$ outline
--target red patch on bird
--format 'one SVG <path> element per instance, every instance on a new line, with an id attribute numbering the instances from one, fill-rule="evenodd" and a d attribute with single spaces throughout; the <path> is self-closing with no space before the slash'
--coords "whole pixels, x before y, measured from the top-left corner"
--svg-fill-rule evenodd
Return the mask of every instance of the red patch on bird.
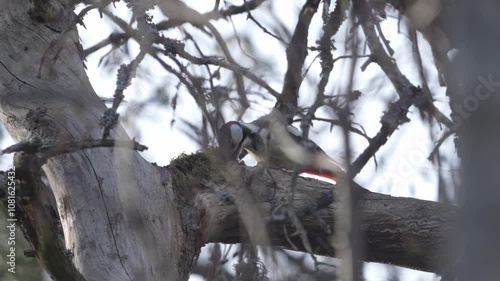
<path id="1" fill-rule="evenodd" d="M 236 121 L 230 121 L 226 123 L 223 125 L 230 126 L 234 124 L 240 124 Z"/>
<path id="2" fill-rule="evenodd" d="M 332 180 L 336 181 L 338 180 L 338 176 L 331 172 L 326 171 L 321 171 L 314 169 L 303 169 L 305 170 L 301 170 L 300 173 L 305 173 L 317 176 L 326 178 Z"/>

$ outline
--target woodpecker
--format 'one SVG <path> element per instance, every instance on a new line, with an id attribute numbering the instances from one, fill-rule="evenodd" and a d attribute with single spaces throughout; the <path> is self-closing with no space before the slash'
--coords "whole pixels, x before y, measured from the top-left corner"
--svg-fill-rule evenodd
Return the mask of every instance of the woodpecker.
<path id="1" fill-rule="evenodd" d="M 340 164 L 331 158 L 315 143 L 311 139 L 302 139 L 302 133 L 296 128 L 290 125 L 286 126 L 283 124 L 266 116 L 250 123 L 246 123 L 235 121 L 229 121 L 222 126 L 219 131 L 219 145 L 226 160 L 229 161 L 238 161 L 248 153 L 259 163 L 263 163 L 269 167 L 283 169 L 291 171 L 298 167 L 300 173 L 307 173 L 331 179 L 336 181 L 345 172 Z"/>

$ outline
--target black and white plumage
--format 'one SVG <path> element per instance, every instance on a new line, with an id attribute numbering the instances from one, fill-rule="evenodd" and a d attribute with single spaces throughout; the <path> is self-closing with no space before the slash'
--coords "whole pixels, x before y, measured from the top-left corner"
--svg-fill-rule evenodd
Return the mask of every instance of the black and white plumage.
<path id="1" fill-rule="evenodd" d="M 321 176 L 336 180 L 343 172 L 340 164 L 331 158 L 315 143 L 309 139 L 303 140 L 301 131 L 290 125 L 287 126 L 267 116 L 248 123 L 233 121 L 228 122 L 221 127 L 219 133 L 219 145 L 227 161 L 239 160 L 241 153 L 249 152 L 257 162 L 264 163 L 272 168 L 279 168 L 292 171 L 297 167 L 302 172 Z"/>

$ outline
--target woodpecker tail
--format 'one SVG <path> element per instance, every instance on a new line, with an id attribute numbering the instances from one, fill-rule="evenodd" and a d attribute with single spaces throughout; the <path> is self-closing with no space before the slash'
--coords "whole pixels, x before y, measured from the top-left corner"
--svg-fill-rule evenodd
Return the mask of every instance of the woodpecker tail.
<path id="1" fill-rule="evenodd" d="M 300 173 L 304 173 L 321 177 L 336 181 L 338 180 L 339 176 L 336 174 L 330 171 L 323 170 L 311 168 L 308 168 L 301 170 Z"/>
<path id="2" fill-rule="evenodd" d="M 310 174 L 322 177 L 336 181 L 343 175 L 345 174 L 344 170 L 341 165 L 330 157 L 323 151 L 320 153 L 316 153 L 313 157 L 312 165 L 303 169 L 301 172 Z"/>

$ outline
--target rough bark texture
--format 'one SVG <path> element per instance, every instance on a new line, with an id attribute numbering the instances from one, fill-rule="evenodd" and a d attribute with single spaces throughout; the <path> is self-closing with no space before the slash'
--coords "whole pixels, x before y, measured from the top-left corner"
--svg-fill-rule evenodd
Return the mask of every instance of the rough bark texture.
<path id="1" fill-rule="evenodd" d="M 207 242 L 222 242 L 231 243 L 245 241 L 236 205 L 230 203 L 228 193 L 222 192 L 232 190 L 214 163 L 199 155 L 199 159 L 191 163 L 189 157 L 173 163 L 168 169 L 152 165 L 129 149 L 97 148 L 51 158 L 42 167 L 50 184 L 50 189 L 39 181 L 39 171 L 22 161 L 18 165 L 31 168 L 24 172 L 32 174 L 19 181 L 19 190 L 29 190 L 31 185 L 44 191 L 33 193 L 18 201 L 19 214 L 25 216 L 22 221 L 25 234 L 36 251 L 42 264 L 57 281 L 70 280 L 186 280 L 202 245 Z M 16 141 L 38 136 L 44 141 L 60 142 L 102 137 L 102 131 L 98 124 L 105 108 L 91 87 L 83 66 L 72 7 L 63 1 L 34 1 L 0 0 L 0 118 Z M 405 266 L 427 271 L 439 272 L 442 259 L 440 251 L 456 211 L 455 207 L 408 198 L 398 198 L 372 193 L 364 193 L 361 204 L 364 220 L 361 227 L 367 237 L 367 260 Z M 289 174 L 271 170 L 272 179 L 258 168 L 243 168 L 242 175 L 265 221 L 273 210 L 286 200 L 291 178 Z M 314 251 L 319 254 L 335 255 L 324 227 L 318 217 L 305 217 L 303 223 Z M 332 186 L 315 180 L 299 179 L 294 204 L 295 208 L 302 208 Z M 43 222 L 50 221 L 50 210 L 40 195 L 53 192 L 65 241 L 57 232 L 57 227 L 45 228 Z M 286 241 L 281 223 L 271 221 L 268 225 L 274 244 L 290 248 Z M 333 225 L 334 210 L 342 207 L 342 200 L 338 201 L 317 213 L 327 225 Z M 111 136 L 122 139 L 127 137 L 122 128 L 118 128 Z M 303 251 L 302 241 L 296 237 L 290 237 L 293 243 Z M 57 256 L 57 266 L 54 260 L 44 258 Z M 60 239 L 63 243 L 55 243 L 53 239 Z M 289 233 L 294 232 L 288 223 Z"/>
<path id="2" fill-rule="evenodd" d="M 390 264 L 438 273 L 448 266 L 449 259 L 446 246 L 454 226 L 454 220 L 457 210 L 454 206 L 411 198 L 395 197 L 361 190 L 360 202 L 362 221 L 360 226 L 366 240 L 366 261 Z M 196 205 L 205 210 L 202 224 L 205 242 L 214 242 L 235 243 L 241 241 L 245 231 L 241 230 L 236 206 L 225 205 L 220 195 L 232 188 L 217 180 L 206 180 L 200 185 L 206 187 L 196 195 Z M 246 167 L 242 173 L 247 181 L 249 189 L 259 204 L 262 216 L 267 221 L 273 245 L 294 249 L 286 240 L 282 225 L 289 227 L 287 234 L 297 231 L 289 223 L 273 222 L 270 216 L 280 204 L 286 202 L 291 184 L 291 174 L 279 171 L 271 171 L 272 178 L 258 169 Z M 335 197 L 335 202 L 327 207 L 317 212 L 317 216 L 307 216 L 302 220 L 314 252 L 320 255 L 335 256 L 334 249 L 330 247 L 332 235 L 328 235 L 318 216 L 329 226 L 334 227 L 334 212 L 343 210 L 343 201 Z M 331 184 L 307 178 L 299 178 L 297 182 L 297 191 L 293 205 L 298 210 L 306 210 L 321 198 L 332 188 Z M 299 250 L 304 251 L 303 243 L 298 236 L 288 237 Z"/>
<path id="3" fill-rule="evenodd" d="M 178 228 L 180 216 L 173 203 L 168 174 L 144 160 L 138 154 L 128 149 L 98 148 L 51 158 L 43 167 L 55 197 L 63 231 L 68 255 L 78 272 L 87 280 L 184 280 L 191 264 L 178 264 L 184 258 L 180 251 L 185 243 L 182 230 Z M 48 141 L 63 141 L 100 138 L 102 134 L 98 121 L 106 108 L 93 90 L 87 78 L 80 54 L 73 7 L 63 1 L 15 1 L 5 0 L 0 2 L 0 86 L 0 118 L 16 141 L 36 136 Z M 114 135 L 122 139 L 126 137 L 121 127 Z M 36 209 L 28 209 L 30 217 L 35 218 Z M 80 280 L 76 275 L 72 280 Z M 43 239 L 42 233 L 36 233 Z M 187 251 L 188 255 L 197 255 Z M 58 270 L 67 270 L 63 266 Z"/>

